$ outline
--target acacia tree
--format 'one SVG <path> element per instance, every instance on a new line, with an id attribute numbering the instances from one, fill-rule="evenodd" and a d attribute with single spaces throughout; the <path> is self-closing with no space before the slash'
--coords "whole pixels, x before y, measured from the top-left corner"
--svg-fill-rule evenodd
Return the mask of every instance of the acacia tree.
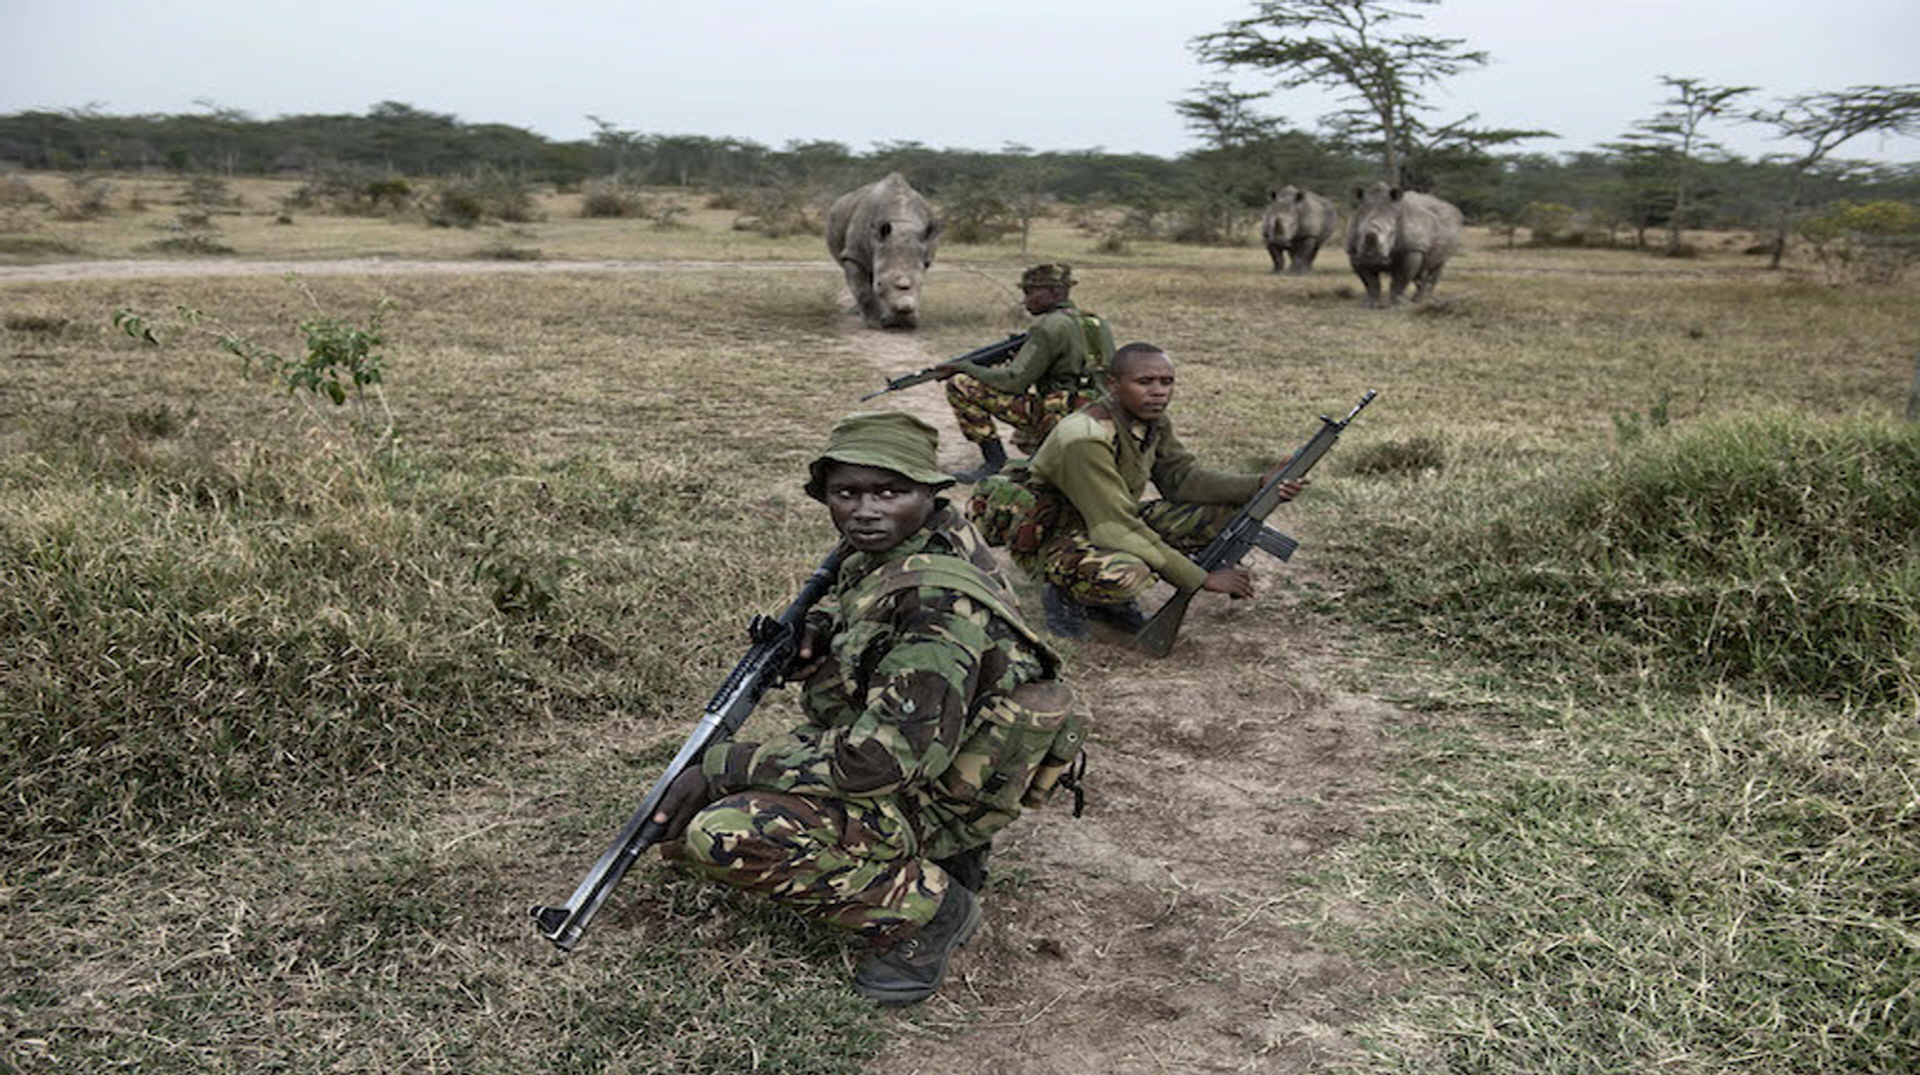
<path id="1" fill-rule="evenodd" d="M 1193 89 L 1195 96 L 1173 102 L 1175 109 L 1203 143 L 1203 148 L 1184 156 L 1192 168 L 1186 200 L 1190 220 L 1186 231 L 1214 242 L 1228 237 L 1240 230 L 1253 207 L 1263 205 L 1274 176 L 1283 170 L 1280 152 L 1285 119 L 1259 112 L 1253 105 L 1271 94 L 1236 91 L 1224 82 L 1214 81 Z"/>
<path id="2" fill-rule="evenodd" d="M 1630 165 L 1649 167 L 1669 192 L 1670 206 L 1666 214 L 1669 252 L 1680 250 L 1680 233 L 1685 220 L 1700 158 L 1707 153 L 1723 149 L 1703 133 L 1706 123 L 1731 111 L 1738 98 L 1754 91 L 1754 87 L 1718 87 L 1697 79 L 1662 75 L 1659 81 L 1673 92 L 1660 113 L 1637 123 L 1623 141 L 1607 146 L 1625 156 Z"/>
<path id="3" fill-rule="evenodd" d="M 1250 68 L 1271 74 L 1282 89 L 1318 84 L 1353 104 L 1321 119 L 1334 138 L 1379 154 L 1386 178 L 1399 184 L 1405 161 L 1424 147 L 1428 136 L 1441 132 L 1451 144 L 1467 137 L 1476 147 L 1536 135 L 1544 132 L 1472 131 L 1463 125 L 1474 117 L 1438 129 L 1427 126 L 1420 115 L 1430 109 L 1423 98 L 1424 88 L 1444 78 L 1489 62 L 1485 52 L 1466 49 L 1464 39 L 1393 32 L 1393 23 L 1423 18 L 1409 7 L 1432 6 L 1437 0 L 1257 0 L 1255 16 L 1229 23 L 1222 31 L 1197 37 L 1191 45 L 1202 62 L 1229 69 Z"/>
<path id="4" fill-rule="evenodd" d="M 1862 85 L 1838 91 L 1802 95 L 1781 100 L 1777 109 L 1753 111 L 1746 119 L 1775 127 L 1778 138 L 1797 138 L 1805 143 L 1804 151 L 1784 159 L 1789 173 L 1787 188 L 1780 201 L 1769 269 L 1778 269 L 1783 256 L 1791 221 L 1809 173 L 1833 151 L 1856 136 L 1867 133 L 1904 134 L 1920 131 L 1920 83 L 1894 86 Z"/>

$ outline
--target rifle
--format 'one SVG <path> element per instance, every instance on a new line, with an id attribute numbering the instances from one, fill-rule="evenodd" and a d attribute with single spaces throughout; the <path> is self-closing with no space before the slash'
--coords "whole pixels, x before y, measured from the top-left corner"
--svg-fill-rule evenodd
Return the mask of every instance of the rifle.
<path id="1" fill-rule="evenodd" d="M 1002 341 L 988 345 L 913 373 L 905 374 L 889 380 L 883 388 L 860 398 L 861 403 L 884 394 L 920 384 L 935 379 L 937 370 L 967 362 L 973 362 L 983 366 L 998 365 L 1011 359 L 1027 339 L 1027 333 L 1015 333 Z"/>
<path id="2" fill-rule="evenodd" d="M 603 902 L 642 853 L 660 840 L 665 826 L 654 823 L 653 816 L 673 780 L 690 765 L 697 765 L 707 748 L 734 735 L 769 688 L 780 685 L 798 648 L 807 612 L 830 588 L 849 549 L 844 544 L 837 546 L 811 573 L 797 598 L 775 618 L 757 615 L 748 624 L 750 647 L 709 702 L 700 721 L 646 797 L 563 906 L 534 905 L 528 910 L 542 934 L 563 952 L 574 948 Z"/>
<path id="3" fill-rule="evenodd" d="M 1304 446 L 1235 515 L 1194 560 L 1207 571 L 1236 566 L 1252 548 L 1257 547 L 1285 562 L 1299 546 L 1298 541 L 1264 524 L 1264 520 L 1281 502 L 1281 484 L 1301 478 L 1329 451 L 1349 423 L 1376 397 L 1376 391 L 1369 389 L 1345 419 L 1337 422 L 1324 415 L 1320 417 L 1322 425 Z M 1131 639 L 1134 646 L 1156 657 L 1165 657 L 1172 648 L 1190 602 L 1199 590 L 1180 588 Z"/>

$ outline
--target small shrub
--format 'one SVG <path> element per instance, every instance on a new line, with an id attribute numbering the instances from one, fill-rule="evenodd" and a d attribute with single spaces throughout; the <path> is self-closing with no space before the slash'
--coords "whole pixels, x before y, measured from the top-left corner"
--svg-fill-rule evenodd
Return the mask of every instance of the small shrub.
<path id="1" fill-rule="evenodd" d="M 111 210 L 112 185 L 104 181 L 77 174 L 68 180 L 66 196 L 57 206 L 55 214 L 58 219 L 77 222 L 90 221 L 109 214 Z"/>
<path id="2" fill-rule="evenodd" d="M 283 216 L 298 210 L 350 216 L 375 216 L 400 212 L 410 205 L 415 192 L 405 179 L 351 166 L 337 166 L 323 169 L 282 201 Z"/>
<path id="3" fill-rule="evenodd" d="M 996 242 L 1004 236 L 1018 230 L 1019 224 L 1013 204 L 1001 193 L 999 185 L 990 181 L 962 181 L 954 183 L 942 203 L 942 218 L 945 223 L 944 237 L 952 242 L 975 244 Z"/>
<path id="4" fill-rule="evenodd" d="M 431 226 L 469 228 L 489 219 L 515 223 L 530 222 L 535 218 L 531 187 L 524 179 L 488 168 L 470 178 L 443 182 L 428 199 L 425 209 L 427 221 Z"/>
<path id="5" fill-rule="evenodd" d="M 195 175 L 190 178 L 176 197 L 176 204 L 189 207 L 204 213 L 237 207 L 242 200 L 231 191 L 226 181 L 214 175 Z"/>
<path id="6" fill-rule="evenodd" d="M 1529 230 L 1529 246 L 1555 246 L 1584 245 L 1584 231 L 1576 226 L 1577 213 L 1572 207 L 1559 203 L 1531 202 L 1523 206 L 1518 217 L 1518 223 Z"/>
<path id="7" fill-rule="evenodd" d="M 657 206 L 649 215 L 655 230 L 673 230 L 688 227 L 681 219 L 689 212 L 686 207 L 677 203 L 666 202 Z"/>
<path id="8" fill-rule="evenodd" d="M 172 234 L 148 244 L 145 248 L 159 252 L 193 254 L 199 255 L 233 253 L 233 248 L 220 241 L 220 230 L 206 211 L 188 208 L 181 211 L 173 221 L 159 226 Z"/>
<path id="9" fill-rule="evenodd" d="M 740 194 L 740 214 L 733 223 L 733 230 L 754 232 L 767 238 L 782 238 L 798 235 L 818 234 L 824 232 L 824 222 L 814 207 L 813 200 L 807 191 L 791 187 L 748 188 Z"/>
<path id="10" fill-rule="evenodd" d="M 10 174 L 0 181 L 0 208 L 18 208 L 47 206 L 51 204 L 50 198 L 20 176 Z"/>
<path id="11" fill-rule="evenodd" d="M 596 181 L 586 187 L 582 198 L 581 217 L 591 219 L 623 219 L 645 216 L 647 207 L 645 200 L 638 192 L 612 182 Z"/>

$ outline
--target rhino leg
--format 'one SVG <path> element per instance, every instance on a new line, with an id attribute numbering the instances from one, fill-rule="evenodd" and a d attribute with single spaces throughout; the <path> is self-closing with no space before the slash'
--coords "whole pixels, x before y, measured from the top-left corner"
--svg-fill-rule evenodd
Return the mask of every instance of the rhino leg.
<path id="1" fill-rule="evenodd" d="M 1392 269 L 1392 280 L 1390 302 L 1396 305 L 1403 300 L 1408 283 L 1418 278 L 1423 269 L 1425 258 L 1424 253 L 1417 251 L 1408 251 L 1395 260 Z"/>
<path id="2" fill-rule="evenodd" d="M 1365 305 L 1372 308 L 1382 307 L 1381 295 L 1380 272 L 1378 268 L 1356 266 L 1353 269 L 1363 284 L 1367 294 Z"/>
<path id="3" fill-rule="evenodd" d="M 1426 272 L 1415 280 L 1415 292 L 1411 301 L 1419 302 L 1426 298 L 1436 285 L 1441 275 L 1444 264 L 1438 263 L 1430 266 Z"/>
<path id="4" fill-rule="evenodd" d="M 1297 242 L 1293 247 L 1292 256 L 1291 273 L 1298 275 L 1305 275 L 1311 273 L 1320 245 L 1318 238 L 1307 237 Z"/>
<path id="5" fill-rule="evenodd" d="M 1273 264 L 1272 271 L 1276 273 L 1282 272 L 1285 268 L 1286 248 L 1278 243 L 1268 242 L 1266 247 Z"/>
<path id="6" fill-rule="evenodd" d="M 880 327 L 882 314 L 874 290 L 870 270 L 851 259 L 843 259 L 841 263 L 844 271 L 848 288 L 867 327 Z"/>

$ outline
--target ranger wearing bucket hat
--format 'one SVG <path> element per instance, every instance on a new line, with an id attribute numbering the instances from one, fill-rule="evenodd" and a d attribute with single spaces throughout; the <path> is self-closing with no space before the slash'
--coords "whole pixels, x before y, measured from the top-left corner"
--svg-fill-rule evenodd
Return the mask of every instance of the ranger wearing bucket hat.
<path id="1" fill-rule="evenodd" d="M 1103 395 L 1102 377 L 1114 349 L 1114 335 L 1103 318 L 1077 308 L 1070 298 L 1070 289 L 1077 283 L 1067 263 L 1045 263 L 1032 266 L 1021 277 L 1024 307 L 1036 317 L 1021 348 L 1008 364 L 984 367 L 971 362 L 940 367 L 936 376 L 945 381 L 948 398 L 963 436 L 981 448 L 983 465 L 954 476 L 962 482 L 976 482 L 1001 470 L 1008 457 L 995 429 L 996 419 L 1010 426 L 1015 447 L 1026 454 L 1035 451 L 1058 419 Z"/>
<path id="2" fill-rule="evenodd" d="M 1020 809 L 994 810 L 968 782 L 987 714 L 1038 688 L 1057 688 L 1058 656 L 1020 617 L 998 563 L 972 526 L 939 494 L 953 481 L 937 464 L 937 431 L 920 419 L 896 411 L 847 416 L 833 427 L 826 450 L 810 464 L 805 492 L 825 504 L 849 550 L 825 610 L 810 615 L 793 679 L 804 679 L 804 723 L 764 741 L 720 743 L 674 784 L 661 805 L 670 841 L 662 851 L 698 873 L 795 908 L 813 919 L 864 934 L 874 951 L 856 971 L 855 990 L 883 1006 L 915 1003 L 937 989 L 952 954 L 974 934 L 984 917 L 974 892 L 984 885 L 987 842 Z"/>

